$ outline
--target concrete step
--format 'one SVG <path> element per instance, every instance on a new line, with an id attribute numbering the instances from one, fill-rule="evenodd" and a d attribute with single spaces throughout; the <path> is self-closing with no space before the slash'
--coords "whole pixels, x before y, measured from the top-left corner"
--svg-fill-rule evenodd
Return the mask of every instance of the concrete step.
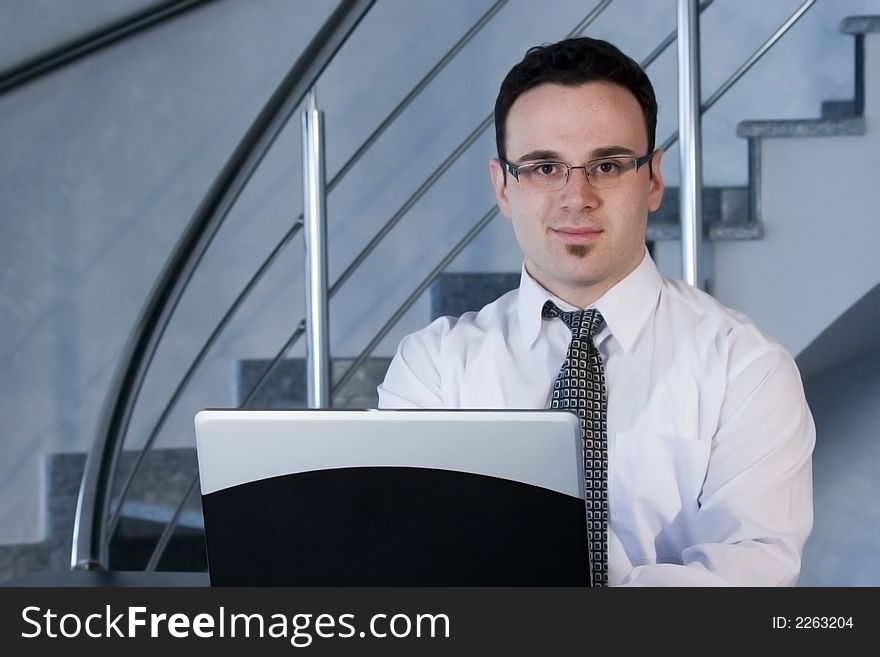
<path id="1" fill-rule="evenodd" d="M 442 316 L 458 317 L 465 312 L 478 310 L 508 291 L 518 287 L 520 280 L 520 272 L 514 273 L 442 273 L 433 283 L 430 288 L 430 316 L 432 320 Z"/>
<path id="2" fill-rule="evenodd" d="M 842 20 L 840 28 L 841 32 L 855 36 L 854 57 L 854 83 L 853 98 L 844 100 L 827 100 L 822 103 L 819 118 L 788 119 L 780 120 L 751 120 L 741 122 L 737 128 L 737 135 L 749 139 L 795 137 L 823 137 L 864 135 L 867 128 L 864 118 L 865 80 L 864 51 L 864 34 L 880 31 L 880 16 L 853 16 Z"/>
<path id="3" fill-rule="evenodd" d="M 708 239 L 720 241 L 760 239 L 763 235 L 763 229 L 760 222 L 750 217 L 749 202 L 749 191 L 747 187 L 704 187 L 702 195 L 703 233 Z M 647 242 L 674 240 L 681 240 L 680 209 L 680 189 L 676 187 L 666 187 L 660 208 L 649 215 L 646 237 Z"/>
<path id="4" fill-rule="evenodd" d="M 195 448 L 152 449 L 145 457 L 129 490 L 117 530 L 110 545 L 110 568 L 117 570 L 142 570 L 146 565 L 158 539 L 186 492 L 193 477 L 198 475 Z M 62 570 L 69 569 L 76 505 L 86 458 L 85 453 L 58 453 L 49 456 L 45 461 L 48 508 L 47 521 L 47 537 L 42 543 L 0 546 L 0 581 L 44 570 Z M 159 564 L 159 569 L 202 572 L 207 568 L 200 495 L 197 491 L 190 497 L 178 522 L 178 526 Z M 124 477 L 134 464 L 138 452 L 125 451 L 119 456 L 119 475 L 113 485 L 114 498 L 118 497 Z"/>
<path id="5" fill-rule="evenodd" d="M 300 357 L 282 360 L 246 406 L 250 408 L 271 409 L 307 408 L 306 361 Z M 332 406 L 336 408 L 375 408 L 379 402 L 376 387 L 383 379 L 391 358 L 368 358 L 342 390 L 335 394 Z M 267 359 L 249 359 L 239 361 L 236 382 L 238 404 L 242 404 L 271 362 Z M 336 383 L 352 364 L 353 360 L 340 358 L 331 361 L 331 382 Z"/>

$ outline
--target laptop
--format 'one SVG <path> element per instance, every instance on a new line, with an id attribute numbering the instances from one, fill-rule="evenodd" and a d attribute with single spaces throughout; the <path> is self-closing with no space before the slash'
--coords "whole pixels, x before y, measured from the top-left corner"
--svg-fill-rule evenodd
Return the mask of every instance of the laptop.
<path id="1" fill-rule="evenodd" d="M 213 586 L 589 586 L 581 431 L 577 417 L 568 411 L 530 410 L 203 410 L 194 417 L 210 581 Z"/>

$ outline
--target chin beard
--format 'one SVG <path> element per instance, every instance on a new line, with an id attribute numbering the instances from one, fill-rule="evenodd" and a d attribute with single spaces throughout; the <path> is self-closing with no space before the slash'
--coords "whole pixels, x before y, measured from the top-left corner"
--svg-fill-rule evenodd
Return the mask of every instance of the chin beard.
<path id="1" fill-rule="evenodd" d="M 570 244 L 565 246 L 566 250 L 568 254 L 577 258 L 581 259 L 587 256 L 590 250 L 590 245 L 576 244 Z"/>

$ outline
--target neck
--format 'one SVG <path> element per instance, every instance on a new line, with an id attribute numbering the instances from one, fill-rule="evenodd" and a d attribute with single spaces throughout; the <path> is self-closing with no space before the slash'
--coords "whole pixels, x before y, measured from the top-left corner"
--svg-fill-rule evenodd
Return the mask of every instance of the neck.
<path id="1" fill-rule="evenodd" d="M 534 268 L 526 262 L 526 271 L 545 289 L 558 298 L 579 309 L 585 309 L 594 303 L 607 292 L 636 269 L 646 256 L 643 252 L 629 267 L 622 269 L 616 276 L 608 277 L 592 283 L 567 285 L 565 281 L 555 281 L 545 282 L 541 276 L 535 275 Z"/>

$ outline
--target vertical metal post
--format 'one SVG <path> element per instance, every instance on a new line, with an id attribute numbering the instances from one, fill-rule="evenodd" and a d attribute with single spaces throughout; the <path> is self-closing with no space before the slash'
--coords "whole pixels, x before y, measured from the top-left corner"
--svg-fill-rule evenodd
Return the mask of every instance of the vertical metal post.
<path id="1" fill-rule="evenodd" d="M 316 92 L 313 86 L 308 95 L 308 107 L 302 114 L 304 226 L 306 278 L 306 323 L 307 335 L 306 350 L 308 407 L 313 408 L 327 408 L 330 404 L 330 359 L 329 355 L 327 245 L 323 115 L 317 108 Z"/>
<path id="2" fill-rule="evenodd" d="M 699 52 L 699 9 L 697 0 L 678 0 L 677 24 L 678 38 L 678 77 L 680 181 L 680 213 L 682 244 L 682 273 L 684 281 L 696 287 L 703 288 L 703 280 L 700 268 L 700 250 L 702 239 L 702 215 L 701 106 Z"/>

